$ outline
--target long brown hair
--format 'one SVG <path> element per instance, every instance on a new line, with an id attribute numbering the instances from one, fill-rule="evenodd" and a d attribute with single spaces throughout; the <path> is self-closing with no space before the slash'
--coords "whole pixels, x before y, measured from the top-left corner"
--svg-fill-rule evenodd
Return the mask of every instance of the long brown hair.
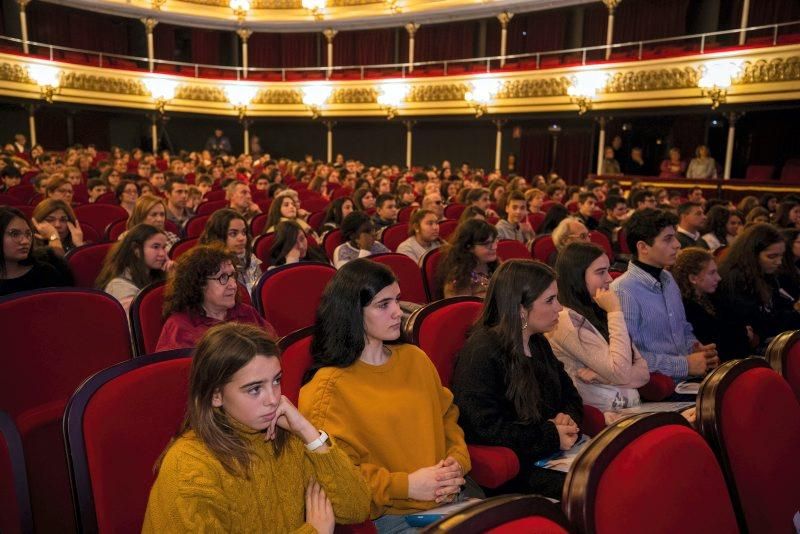
<path id="1" fill-rule="evenodd" d="M 164 207 L 166 215 L 166 203 L 163 198 L 150 194 L 144 194 L 139 197 L 129 218 L 127 224 L 127 229 L 130 229 L 139 224 L 144 222 L 150 210 L 159 203 Z"/>
<path id="2" fill-rule="evenodd" d="M 144 245 L 151 237 L 163 232 L 150 225 L 140 224 L 128 231 L 122 241 L 117 242 L 108 253 L 104 261 L 103 267 L 96 281 L 96 287 L 103 290 L 112 279 L 126 275 L 135 286 L 142 288 L 154 281 L 163 279 L 165 275 L 163 271 L 148 268 L 144 259 Z"/>
<path id="3" fill-rule="evenodd" d="M 708 250 L 697 247 L 689 247 L 680 251 L 678 255 L 675 263 L 671 269 L 671 273 L 679 286 L 683 299 L 695 302 L 699 304 L 711 315 L 716 315 L 715 309 L 708 296 L 704 294 L 698 294 L 690 280 L 689 276 L 698 276 L 706 267 L 710 261 L 714 261 L 714 257 Z"/>
<path id="4" fill-rule="evenodd" d="M 237 323 L 221 323 L 210 328 L 199 341 L 192 360 L 189 384 L 189 395 L 186 415 L 177 436 L 170 442 L 155 465 L 157 472 L 165 455 L 176 439 L 191 430 L 230 475 L 250 478 L 251 457 L 247 442 L 239 436 L 224 409 L 212 407 L 212 396 L 232 380 L 233 375 L 257 356 L 280 358 L 279 348 L 263 329 L 252 325 Z M 283 452 L 288 435 L 282 428 L 276 428 L 276 437 L 272 442 L 276 456 Z"/>
<path id="5" fill-rule="evenodd" d="M 544 365 L 540 367 L 541 359 L 537 357 L 529 358 L 525 356 L 522 334 L 522 320 L 520 316 L 520 306 L 529 311 L 534 302 L 557 279 L 553 269 L 539 261 L 514 259 L 502 263 L 492 276 L 484 302 L 483 312 L 475 324 L 478 330 L 485 329 L 494 333 L 499 339 L 501 351 L 505 358 L 505 379 L 508 386 L 504 396 L 513 403 L 518 415 L 523 422 L 539 422 L 542 417 L 542 393 L 534 371 L 535 367 L 546 373 Z M 548 383 L 558 383 L 557 377 L 553 377 Z"/>

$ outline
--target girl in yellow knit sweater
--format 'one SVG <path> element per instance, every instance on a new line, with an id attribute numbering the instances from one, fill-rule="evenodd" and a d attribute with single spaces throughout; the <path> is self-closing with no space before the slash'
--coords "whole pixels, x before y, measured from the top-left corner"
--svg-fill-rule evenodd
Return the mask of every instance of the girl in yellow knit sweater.
<path id="1" fill-rule="evenodd" d="M 367 519 L 370 499 L 369 489 L 346 455 L 322 431 L 311 425 L 281 393 L 281 369 L 277 347 L 262 329 L 250 325 L 231 323 L 212 327 L 200 341 L 192 364 L 187 415 L 177 438 L 170 443 L 160 461 L 158 476 L 151 490 L 143 529 L 144 533 L 197 532 L 263 533 L 267 532 L 332 533 L 335 522 L 356 523 Z"/>
<path id="2" fill-rule="evenodd" d="M 453 396 L 441 383 L 436 368 L 424 352 L 412 345 L 384 345 L 399 338 L 402 313 L 399 306 L 400 290 L 393 273 L 386 266 L 364 259 L 356 259 L 343 266 L 328 285 L 321 299 L 311 349 L 315 362 L 309 374 L 314 376 L 301 390 L 299 407 L 312 423 L 328 430 L 360 469 L 372 491 L 371 516 L 380 532 L 401 532 L 408 527 L 403 516 L 458 499 L 465 475 L 471 466 L 462 431 L 457 424 L 458 409 L 453 403 Z"/>

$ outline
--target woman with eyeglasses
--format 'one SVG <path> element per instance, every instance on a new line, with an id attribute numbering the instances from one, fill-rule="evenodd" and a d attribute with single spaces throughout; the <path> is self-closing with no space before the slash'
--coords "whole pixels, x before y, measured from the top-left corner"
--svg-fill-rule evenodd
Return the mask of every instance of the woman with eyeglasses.
<path id="1" fill-rule="evenodd" d="M 116 243 L 106 257 L 101 272 L 96 281 L 96 287 L 108 293 L 119 301 L 127 313 L 133 300 L 143 288 L 153 282 L 163 279 L 166 271 L 171 268 L 172 262 L 168 259 L 166 247 L 168 241 L 163 233 L 152 225 L 140 224 L 128 231 L 124 239 Z"/>
<path id="2" fill-rule="evenodd" d="M 204 230 L 199 239 L 199 243 L 203 245 L 220 243 L 237 256 L 237 281 L 247 288 L 248 293 L 252 292 L 262 273 L 261 262 L 252 252 L 252 243 L 249 226 L 243 216 L 234 210 L 230 209 L 222 209 L 214 212 L 207 221 Z"/>
<path id="3" fill-rule="evenodd" d="M 342 222 L 341 228 L 343 243 L 336 248 L 333 255 L 334 266 L 338 269 L 350 261 L 376 254 L 390 252 L 388 248 L 375 239 L 375 229 L 372 219 L 363 211 L 354 211 L 346 216 Z"/>
<path id="4" fill-rule="evenodd" d="M 134 181 L 125 179 L 121 181 L 115 190 L 115 195 L 120 206 L 124 208 L 128 212 L 129 216 L 132 214 L 136 203 L 140 195 L 139 187 Z"/>
<path id="5" fill-rule="evenodd" d="M 163 315 L 166 319 L 155 351 L 194 347 L 197 342 L 210 327 L 223 322 L 236 322 L 256 325 L 266 330 L 273 339 L 277 337 L 273 328 L 257 312 L 252 306 L 242 303 L 240 298 L 235 270 L 236 255 L 221 244 L 216 243 L 209 245 L 199 245 L 184 254 L 177 260 L 172 274 L 169 278 L 165 289 Z"/>
<path id="6" fill-rule="evenodd" d="M 438 270 L 439 286 L 443 288 L 443 293 L 445 298 L 456 296 L 485 296 L 491 276 L 499 264 L 497 254 L 498 234 L 496 228 L 485 221 L 478 219 L 470 219 L 459 225 L 449 243 L 442 248 L 442 255 Z"/>
<path id="7" fill-rule="evenodd" d="M 40 240 L 40 244 L 49 247 L 58 257 L 63 257 L 65 253 L 74 248 L 84 244 L 84 238 L 82 229 L 72 209 L 68 203 L 62 200 L 52 199 L 45 199 L 37 205 L 32 214 L 32 222 L 37 231 L 35 236 Z"/>
<path id="8" fill-rule="evenodd" d="M 72 281 L 67 268 L 54 265 L 42 250 L 35 250 L 34 243 L 35 229 L 27 220 L 24 214 L 14 207 L 0 207 L 0 231 L 3 237 L 2 249 L 0 249 L 0 296 L 34 289 L 72 285 Z"/>

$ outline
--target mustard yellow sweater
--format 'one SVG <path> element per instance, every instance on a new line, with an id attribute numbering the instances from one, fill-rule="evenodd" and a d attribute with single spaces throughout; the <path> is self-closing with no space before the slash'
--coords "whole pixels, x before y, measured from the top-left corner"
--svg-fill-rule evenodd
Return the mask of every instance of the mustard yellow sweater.
<path id="1" fill-rule="evenodd" d="M 367 518 L 370 498 L 368 487 L 347 456 L 335 445 L 325 453 L 308 452 L 301 440 L 293 436 L 288 439 L 282 454 L 276 458 L 271 444 L 263 441 L 263 434 L 240 432 L 252 446 L 251 476 L 249 480 L 229 474 L 191 430 L 175 441 L 166 454 L 150 494 L 142 532 L 155 534 L 195 532 L 258 533 L 292 533 L 313 534 L 317 531 L 305 521 L 305 490 L 312 476 L 320 482 L 332 504 L 337 523 L 359 523 Z"/>
<path id="2" fill-rule="evenodd" d="M 326 367 L 318 371 L 312 380 L 300 390 L 299 408 L 312 424 L 325 430 L 337 439 L 337 443 L 360 469 L 372 492 L 371 517 L 376 518 L 386 514 L 406 514 L 435 507 L 437 503 L 410 500 L 408 496 L 408 475 L 420 468 L 432 466 L 448 456 L 454 457 L 467 473 L 471 467 L 463 433 L 457 423 L 459 410 L 453 403 L 453 394 L 441 384 L 436 368 L 423 351 L 412 345 L 391 346 L 392 354 L 386 364 L 379 366 L 369 365 L 359 360 L 347 368 Z"/>

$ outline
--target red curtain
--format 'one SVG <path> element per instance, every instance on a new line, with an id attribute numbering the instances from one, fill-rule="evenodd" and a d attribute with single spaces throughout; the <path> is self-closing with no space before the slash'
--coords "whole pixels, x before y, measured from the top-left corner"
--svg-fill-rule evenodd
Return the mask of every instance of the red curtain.
<path id="1" fill-rule="evenodd" d="M 520 156 L 517 164 L 518 172 L 529 179 L 537 174 L 545 174 L 549 169 L 549 163 L 551 151 L 551 135 L 542 127 L 537 128 L 528 128 L 523 131 L 520 141 Z"/>
<path id="2" fill-rule="evenodd" d="M 191 52 L 192 62 L 208 65 L 216 65 L 220 64 L 220 50 L 221 32 L 216 30 L 209 30 L 197 28 L 192 28 L 191 33 Z"/>
<path id="3" fill-rule="evenodd" d="M 551 50 L 559 50 L 564 49 L 569 15 L 568 10 L 560 9 L 556 10 L 542 11 L 515 15 L 510 22 L 508 28 L 508 46 L 507 50 L 509 55 Z M 487 40 L 487 53 L 492 50 L 491 55 L 499 54 L 499 42 L 500 24 L 496 20 L 493 27 L 498 36 L 496 48 L 489 49 Z"/>
<path id="4" fill-rule="evenodd" d="M 353 31 L 343 31 L 338 33 L 334 40 L 334 65 L 339 66 L 382 64 L 394 63 L 395 29 L 379 29 L 377 30 Z"/>
<path id="5" fill-rule="evenodd" d="M 315 67 L 320 66 L 318 62 L 318 35 L 315 33 L 294 33 L 290 34 L 281 34 L 281 67 Z"/>
<path id="6" fill-rule="evenodd" d="M 587 129 L 575 129 L 565 128 L 558 136 L 557 152 L 554 169 L 569 184 L 582 184 L 590 171 L 593 153 L 592 138 L 592 131 Z"/>
<path id="7" fill-rule="evenodd" d="M 621 3 L 615 11 L 614 32 L 613 41 L 616 43 L 663 38 L 682 35 L 686 33 L 686 21 L 689 4 L 689 0 L 661 0 L 657 2 L 646 0 L 628 0 Z M 605 44 L 608 12 L 604 5 L 598 3 L 586 7 L 584 13 L 583 46 L 597 46 Z"/>
<path id="8" fill-rule="evenodd" d="M 128 20 L 124 18 L 84 11 L 49 3 L 33 2 L 27 7 L 28 23 L 31 40 L 48 44 L 93 51 L 129 55 L 128 30 Z"/>
<path id="9" fill-rule="evenodd" d="M 479 21 L 466 21 L 427 26 L 423 24 L 415 35 L 415 61 L 440 61 L 476 57 L 475 38 L 478 32 Z M 401 38 L 401 61 L 407 61 L 408 35 L 404 32 Z"/>
<path id="10" fill-rule="evenodd" d="M 159 23 L 154 30 L 154 55 L 156 59 L 172 61 L 176 60 L 177 55 L 176 50 L 175 26 Z"/>
<path id="11" fill-rule="evenodd" d="M 251 67 L 259 67 L 264 68 L 281 66 L 280 34 L 254 33 L 250 38 L 248 42 L 248 62 Z"/>

